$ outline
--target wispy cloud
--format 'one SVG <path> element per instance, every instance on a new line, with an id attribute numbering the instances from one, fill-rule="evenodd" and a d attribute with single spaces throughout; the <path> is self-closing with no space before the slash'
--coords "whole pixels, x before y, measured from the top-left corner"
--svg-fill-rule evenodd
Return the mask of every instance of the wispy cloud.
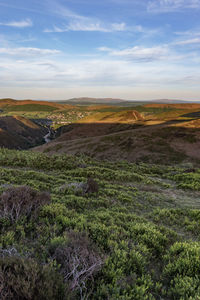
<path id="1" fill-rule="evenodd" d="M 30 27 L 34 25 L 33 24 L 31 20 L 29 19 L 24 19 L 26 20 L 16 21 L 4 22 L 0 22 L 0 25 L 3 26 L 13 27 L 20 28 Z"/>
<path id="2" fill-rule="evenodd" d="M 197 28 L 193 29 L 185 31 L 177 31 L 173 33 L 179 36 L 191 37 L 195 37 L 200 36 L 200 28 Z"/>
<path id="3" fill-rule="evenodd" d="M 111 59 L 105 57 L 98 59 L 79 59 L 67 58 L 61 61 L 52 58 L 39 56 L 33 60 L 32 57 L 25 57 L 18 59 L 12 56 L 3 57 L 0 53 L 0 67 L 3 71 L 0 74 L 0 83 L 1 93 L 7 95 L 22 98 L 23 93 L 27 93 L 24 98 L 30 97 L 41 98 L 43 96 L 52 99 L 66 99 L 66 95 L 72 97 L 78 93 L 79 97 L 85 94 L 91 96 L 117 96 L 133 99 L 133 97 L 138 99 L 168 97 L 176 97 L 185 97 L 189 99 L 199 97 L 199 84 L 200 72 L 197 64 L 188 66 L 180 65 L 178 67 L 166 60 L 160 61 L 156 61 L 152 64 L 136 64 L 135 61 L 130 61 L 115 57 Z"/>
<path id="4" fill-rule="evenodd" d="M 183 66 L 179 68 L 174 69 L 174 65 L 167 62 L 153 64 L 142 64 L 138 65 L 131 61 L 126 61 L 119 59 L 109 60 L 103 59 L 68 61 L 63 62 L 51 61 L 39 57 L 37 61 L 25 60 L 15 60 L 9 58 L 4 61 L 0 61 L 0 68 L 5 69 L 0 75 L 0 86 L 19 86 L 42 87 L 51 88 L 55 86 L 58 88 L 69 87 L 75 86 L 73 87 L 94 86 L 105 86 L 105 83 L 111 87 L 123 86 L 124 89 L 130 86 L 142 87 L 153 86 L 157 88 L 158 86 L 171 84 L 175 82 L 175 81 L 182 85 L 182 79 L 188 76 L 200 76 L 198 68 L 194 66 L 189 69 Z M 195 84 L 199 87 L 198 82 L 193 80 L 190 84 Z"/>
<path id="5" fill-rule="evenodd" d="M 46 10 L 51 14 L 57 15 L 57 16 L 65 19 L 82 20 L 91 20 L 91 18 L 87 17 L 75 12 L 67 7 L 67 6 L 62 4 L 58 1 L 52 0 L 44 0 L 44 2 L 46 6 Z"/>
<path id="6" fill-rule="evenodd" d="M 140 25 L 136 25 L 128 26 L 125 22 L 119 23 L 106 23 L 99 21 L 86 20 L 82 21 L 77 21 L 71 20 L 67 25 L 63 26 L 54 26 L 50 29 L 48 28 L 43 31 L 46 33 L 59 33 L 72 31 L 99 32 L 109 33 L 114 32 L 121 32 L 125 31 L 129 32 L 138 33 L 142 35 L 148 36 L 153 35 L 160 33 L 160 29 L 159 28 L 155 29 L 152 29 L 146 28 Z"/>
<path id="7" fill-rule="evenodd" d="M 30 48 L 32 47 L 22 47 L 18 48 L 0 48 L 0 54 L 8 55 L 19 56 L 33 56 L 48 55 L 52 55 L 59 54 L 60 52 L 59 50 L 51 49 L 32 48 Z"/>
<path id="8" fill-rule="evenodd" d="M 189 39 L 185 40 L 176 42 L 175 45 L 189 45 L 196 44 L 200 44 L 200 37 L 198 38 Z"/>
<path id="9" fill-rule="evenodd" d="M 62 25 L 55 25 L 51 28 L 44 29 L 44 32 L 49 33 L 59 33 L 73 31 L 97 32 L 111 33 L 114 32 L 123 32 L 125 31 L 130 32 L 139 33 L 146 36 L 157 34 L 160 32 L 160 28 L 153 29 L 151 28 L 146 28 L 138 24 L 134 25 L 135 24 L 127 25 L 125 21 L 119 22 L 112 22 L 104 20 L 100 20 L 100 19 L 94 16 L 89 16 L 83 15 L 73 11 L 60 3 L 53 0 L 46 0 L 46 4 L 48 8 L 49 12 L 56 15 L 65 20 L 65 23 L 62 22 Z"/>
<path id="10" fill-rule="evenodd" d="M 46 32 L 63 32 L 74 31 L 103 32 L 107 32 L 124 31 L 127 29 L 127 25 L 123 22 L 115 23 L 102 21 L 95 17 L 89 17 L 75 12 L 60 3 L 56 2 L 53 0 L 46 0 L 46 3 L 48 7 L 48 10 L 65 20 L 65 24 L 61 26 L 60 25 L 56 25 L 51 28 L 47 28 L 43 31 Z"/>
<path id="11" fill-rule="evenodd" d="M 151 0 L 153 1 L 149 1 L 147 6 L 147 10 L 152 12 L 159 13 L 175 12 L 180 11 L 186 9 L 200 9 L 200 0 Z"/>
<path id="12" fill-rule="evenodd" d="M 78 21 L 74 22 L 71 22 L 67 25 L 63 27 L 54 26 L 53 29 L 45 29 L 44 32 L 59 32 L 78 31 L 87 31 L 94 32 L 92 31 L 105 32 L 124 31 L 126 30 L 126 24 L 124 23 L 113 23 L 106 26 L 100 22 L 83 22 Z"/>
<path id="13" fill-rule="evenodd" d="M 148 62 L 158 60 L 165 59 L 167 58 L 169 54 L 169 50 L 167 46 L 159 46 L 148 48 L 147 46 L 147 48 L 140 46 L 136 46 L 134 47 L 121 50 L 117 50 L 105 47 L 102 47 L 98 48 L 98 50 L 107 52 L 112 56 L 116 56 L 131 60 Z"/>

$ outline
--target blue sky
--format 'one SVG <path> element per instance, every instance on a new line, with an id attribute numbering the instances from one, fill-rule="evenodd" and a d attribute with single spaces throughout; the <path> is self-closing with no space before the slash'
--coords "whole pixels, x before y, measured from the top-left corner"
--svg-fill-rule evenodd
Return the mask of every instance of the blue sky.
<path id="1" fill-rule="evenodd" d="M 114 97 L 134 100 L 168 98 L 194 100 L 200 100 L 200 0 L 55 0 L 0 0 L 0 98 L 11 97 L 18 99 L 30 98 L 35 99 L 65 99 L 84 96 L 95 97 Z"/>

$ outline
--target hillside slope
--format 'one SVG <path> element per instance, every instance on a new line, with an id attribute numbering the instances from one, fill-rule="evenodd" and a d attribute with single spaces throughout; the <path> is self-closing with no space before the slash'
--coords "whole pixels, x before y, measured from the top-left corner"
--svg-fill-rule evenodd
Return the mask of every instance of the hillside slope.
<path id="1" fill-rule="evenodd" d="M 33 150 L 53 154 L 63 153 L 72 154 L 86 154 L 92 157 L 111 160 L 117 160 L 122 159 L 134 162 L 142 161 L 158 163 L 167 163 L 186 162 L 195 161 L 198 165 L 200 161 L 200 154 L 199 150 L 200 144 L 200 120 L 183 120 L 181 121 L 174 121 L 164 122 L 160 124 L 153 125 L 149 125 L 149 122 L 145 122 L 133 124 L 105 124 L 107 123 L 99 124 L 94 123 L 86 124 L 73 124 L 59 129 L 59 137 L 48 144 L 36 148 Z"/>
<path id="2" fill-rule="evenodd" d="M 134 110 L 127 110 L 126 112 L 125 108 L 123 111 L 115 112 L 101 112 L 95 113 L 90 116 L 86 117 L 80 121 L 78 122 L 85 123 L 127 123 L 129 124 L 134 123 L 137 121 L 143 121 L 144 119 L 140 113 L 138 111 Z"/>
<path id="3" fill-rule="evenodd" d="M 42 143 L 43 141 L 43 136 L 48 133 L 48 129 L 38 125 L 23 117 L 17 116 L 9 116 L 7 117 L 0 117 L 0 147 L 5 147 L 11 149 L 27 149 L 34 146 Z"/>
<path id="4" fill-rule="evenodd" d="M 4 99 L 0 99 L 0 108 L 6 111 L 41 111 L 52 111 L 66 109 L 71 108 L 74 106 L 65 104 L 61 104 L 54 102 L 46 101 L 26 100 L 16 100 L 8 98 Z"/>
<path id="5" fill-rule="evenodd" d="M 134 164 L 127 162 L 98 161 L 84 156 L 56 156 L 50 157 L 43 154 L 29 151 L 12 151 L 0 149 L 0 156 L 0 226 L 0 270 L 1 282 L 0 297 L 5 300 L 9 291 L 9 299 L 26 299 L 61 300 L 82 299 L 101 300 L 108 299 L 123 300 L 136 299 L 141 300 L 200 299 L 200 244 L 199 240 L 200 236 L 200 169 L 190 169 L 186 166 L 169 166 L 146 164 Z M 86 189 L 88 182 L 90 182 L 90 190 Z"/>

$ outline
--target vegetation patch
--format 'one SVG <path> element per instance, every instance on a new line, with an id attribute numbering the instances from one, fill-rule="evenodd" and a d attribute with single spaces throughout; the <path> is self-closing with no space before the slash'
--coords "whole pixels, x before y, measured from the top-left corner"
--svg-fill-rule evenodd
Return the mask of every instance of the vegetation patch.
<path id="1" fill-rule="evenodd" d="M 85 156 L 56 155 L 50 157 L 44 154 L 32 152 L 0 149 L 0 205 L 1 209 L 0 226 L 0 298 L 5 299 L 118 299 L 124 300 L 135 299 L 199 299 L 199 265 L 200 257 L 199 226 L 200 218 L 198 198 L 200 194 L 195 186 L 198 182 L 199 171 L 184 165 L 171 166 L 145 163 L 129 163 L 125 161 L 101 161 Z M 184 204 L 182 195 L 186 194 L 191 203 Z M 194 185 L 194 187 L 186 190 L 182 183 Z"/>

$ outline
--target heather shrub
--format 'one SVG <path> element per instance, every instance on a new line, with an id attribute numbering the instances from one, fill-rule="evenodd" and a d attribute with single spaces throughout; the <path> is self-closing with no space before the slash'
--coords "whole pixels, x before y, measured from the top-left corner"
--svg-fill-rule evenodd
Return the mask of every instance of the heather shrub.
<path id="1" fill-rule="evenodd" d="M 56 299 L 60 300 L 65 299 L 70 299 L 65 296 L 65 294 L 70 294 L 65 291 L 65 286 L 62 278 L 60 274 L 50 265 L 40 265 L 32 259 L 28 258 L 22 258 L 18 256 L 10 256 L 6 257 L 0 258 L 0 299 L 5 300 L 9 299 L 10 300 L 52 300 Z"/>
<path id="2" fill-rule="evenodd" d="M 97 194 L 99 190 L 99 186 L 97 182 L 91 177 L 88 177 L 87 184 L 85 191 L 86 194 L 90 194 L 95 193 Z"/>
<path id="3" fill-rule="evenodd" d="M 9 219 L 12 223 L 16 221 L 22 216 L 31 217 L 32 213 L 36 213 L 41 206 L 45 204 L 50 202 L 50 194 L 46 192 L 39 192 L 33 189 L 28 186 L 22 186 L 18 187 L 12 187 L 3 192 L 1 196 L 0 197 L 0 218 L 2 218 Z"/>
<path id="4" fill-rule="evenodd" d="M 94 287 L 90 284 L 94 282 L 94 277 L 101 268 L 103 264 L 103 258 L 96 247 L 91 242 L 88 238 L 86 234 L 82 233 L 76 233 L 72 231 L 68 233 L 68 242 L 64 245 L 61 246 L 56 249 L 54 256 L 57 262 L 61 267 L 61 272 L 64 276 L 64 280 L 69 283 L 71 291 L 78 291 L 80 299 L 88 299 L 89 295 L 91 295 L 93 288 Z M 87 283 L 90 283 L 89 289 L 88 287 Z"/>

